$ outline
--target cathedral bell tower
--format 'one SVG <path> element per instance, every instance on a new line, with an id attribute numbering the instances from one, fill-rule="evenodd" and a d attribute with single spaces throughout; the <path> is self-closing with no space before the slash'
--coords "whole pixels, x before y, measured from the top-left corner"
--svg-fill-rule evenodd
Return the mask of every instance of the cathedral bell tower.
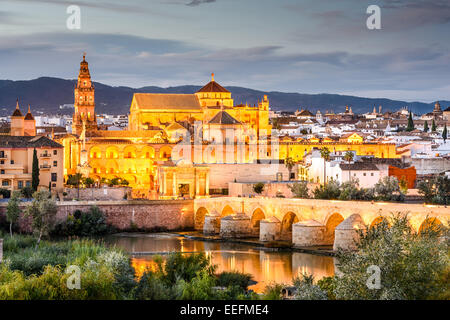
<path id="1" fill-rule="evenodd" d="M 95 90 L 91 80 L 88 63 L 85 59 L 85 52 L 83 55 L 83 60 L 80 64 L 80 68 L 77 85 L 74 90 L 74 110 L 72 128 L 72 134 L 80 135 L 83 130 L 83 122 L 85 122 L 86 132 L 94 131 L 97 130 L 97 124 L 95 112 Z"/>

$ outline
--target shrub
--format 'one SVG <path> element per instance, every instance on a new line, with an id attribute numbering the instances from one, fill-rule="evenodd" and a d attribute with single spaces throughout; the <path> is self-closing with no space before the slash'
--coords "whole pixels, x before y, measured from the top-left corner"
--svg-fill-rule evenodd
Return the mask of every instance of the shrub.
<path id="1" fill-rule="evenodd" d="M 302 198 L 306 199 L 310 198 L 308 189 L 307 182 L 298 182 L 288 186 L 295 198 Z"/>
<path id="2" fill-rule="evenodd" d="M 295 296 L 295 300 L 327 300 L 327 293 L 320 288 L 319 286 L 314 284 L 314 279 L 312 275 L 303 274 L 293 279 L 293 284 L 297 289 Z"/>
<path id="3" fill-rule="evenodd" d="M 32 198 L 33 193 L 33 189 L 30 187 L 25 187 L 20 190 L 21 191 L 21 195 L 25 198 L 29 199 Z"/>
<path id="4" fill-rule="evenodd" d="M 263 300 L 280 300 L 282 299 L 281 294 L 281 290 L 282 290 L 284 286 L 283 284 L 271 283 L 265 287 L 262 297 Z"/>
<path id="5" fill-rule="evenodd" d="M 4 198 L 10 198 L 11 194 L 11 191 L 7 189 L 1 188 L 0 189 L 0 195 Z"/>
<path id="6" fill-rule="evenodd" d="M 95 236 L 104 235 L 113 232 L 113 227 L 107 224 L 106 219 L 102 211 L 96 206 L 91 206 L 87 212 L 82 212 L 81 210 L 77 210 L 64 221 L 56 225 L 55 229 L 53 230 L 52 235 L 57 236 Z"/>
<path id="7" fill-rule="evenodd" d="M 254 184 L 253 187 L 253 191 L 258 194 L 261 194 L 263 191 L 265 186 L 264 183 L 259 182 L 259 183 Z"/>
<path id="8" fill-rule="evenodd" d="M 238 272 L 223 272 L 218 275 L 217 281 L 217 285 L 223 287 L 231 287 L 236 286 L 245 291 L 247 290 L 252 280 L 252 275 Z"/>
<path id="9" fill-rule="evenodd" d="M 404 193 L 402 192 L 397 177 L 388 177 L 388 176 L 381 179 L 374 187 L 377 198 L 383 201 L 404 201 L 405 197 Z"/>
<path id="10" fill-rule="evenodd" d="M 448 295 L 448 282 L 441 282 L 449 265 L 449 244 L 438 240 L 442 233 L 431 229 L 420 234 L 412 230 L 405 215 L 398 214 L 387 221 L 385 220 L 364 232 L 360 231 L 360 240 L 357 244 L 357 251 L 353 252 L 339 250 L 337 256 L 339 273 L 335 280 L 335 287 L 334 292 L 337 299 L 428 299 Z M 378 266 L 381 272 L 380 276 L 381 284 L 379 289 L 369 289 L 366 282 L 371 274 L 368 270 L 368 266 Z M 447 228 L 443 231 L 448 232 Z"/>
<path id="11" fill-rule="evenodd" d="M 314 197 L 316 199 L 338 199 L 340 195 L 340 186 L 338 182 L 333 180 L 324 185 L 321 185 L 318 187 L 313 191 Z"/>
<path id="12" fill-rule="evenodd" d="M 419 193 L 423 195 L 425 202 L 429 203 L 438 204 L 448 204 L 450 199 L 450 179 L 445 176 L 441 176 L 425 181 L 420 182 L 418 185 Z"/>

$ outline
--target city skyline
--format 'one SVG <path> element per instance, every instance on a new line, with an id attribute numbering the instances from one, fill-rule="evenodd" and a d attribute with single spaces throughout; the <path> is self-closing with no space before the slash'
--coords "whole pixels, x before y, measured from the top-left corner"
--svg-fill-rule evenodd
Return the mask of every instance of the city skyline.
<path id="1" fill-rule="evenodd" d="M 58 1 L 54 0 L 34 1 L 21 0 L 17 1 L 1 1 L 0 25 L 3 30 L 0 37 L 0 57 L 8 63 L 3 66 L 1 79 L 24 80 L 45 76 L 73 79 L 77 76 L 69 67 L 85 50 L 96 81 L 111 85 L 137 87 L 152 85 L 165 87 L 189 84 L 198 85 L 213 71 L 222 85 L 239 86 L 267 91 L 345 94 L 366 97 L 431 102 L 437 100 L 450 100 L 448 44 L 442 41 L 450 27 L 450 5 L 445 1 L 358 1 L 350 0 L 340 3 L 325 0 L 319 4 L 309 1 L 230 1 L 194 0 L 153 1 L 150 7 L 147 1 L 128 1 L 126 5 L 116 1 Z M 382 30 L 368 30 L 366 26 L 367 6 L 377 4 L 381 9 Z M 81 9 L 81 30 L 68 30 L 66 26 L 68 5 L 78 5 Z"/>

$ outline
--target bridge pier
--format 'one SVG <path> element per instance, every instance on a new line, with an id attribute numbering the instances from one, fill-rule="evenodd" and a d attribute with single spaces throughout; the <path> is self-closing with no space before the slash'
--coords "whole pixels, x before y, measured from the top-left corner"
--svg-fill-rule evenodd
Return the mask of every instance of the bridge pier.
<path id="1" fill-rule="evenodd" d="M 203 233 L 206 235 L 212 235 L 219 234 L 220 232 L 221 218 L 219 214 L 215 211 L 210 214 L 206 214 L 203 227 Z"/>
<path id="2" fill-rule="evenodd" d="M 361 217 L 357 214 L 353 214 L 346 219 L 336 227 L 335 233 L 335 237 L 333 249 L 334 250 L 342 249 L 347 250 L 356 250 L 356 243 L 359 239 L 358 230 L 365 230 L 366 228 L 364 223 Z"/>
<path id="3" fill-rule="evenodd" d="M 293 224 L 292 235 L 292 242 L 295 247 L 305 247 L 314 246 L 325 245 L 325 239 L 326 227 L 322 224 L 314 220 L 307 220 Z"/>
<path id="4" fill-rule="evenodd" d="M 273 216 L 268 219 L 261 220 L 260 223 L 260 227 L 259 240 L 262 241 L 274 241 L 279 240 L 280 236 L 281 223 L 280 220 Z"/>
<path id="5" fill-rule="evenodd" d="M 243 238 L 251 236 L 252 232 L 251 225 L 251 219 L 243 213 L 229 215 L 221 219 L 220 228 L 220 236 L 224 238 Z"/>

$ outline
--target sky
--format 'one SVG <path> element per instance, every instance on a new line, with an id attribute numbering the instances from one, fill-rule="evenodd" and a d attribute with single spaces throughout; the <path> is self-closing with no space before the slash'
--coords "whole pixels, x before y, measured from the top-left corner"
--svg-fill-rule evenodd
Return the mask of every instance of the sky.
<path id="1" fill-rule="evenodd" d="M 192 84 L 201 85 L 210 81 L 210 74 L 214 71 L 216 81 L 225 86 L 239 86 L 266 91 L 349 94 L 358 96 L 428 102 L 450 99 L 450 0 L 160 0 L 0 0 L 0 79 L 25 80 L 46 76 L 74 79 L 77 75 L 82 54 L 86 52 L 93 80 L 115 86 L 139 87 L 152 85 L 165 87 Z M 378 5 L 381 10 L 381 30 L 369 30 L 365 24 L 369 16 L 366 12 L 369 5 Z M 66 23 L 69 16 L 66 9 L 71 5 L 80 6 L 80 29 L 68 30 Z"/>

